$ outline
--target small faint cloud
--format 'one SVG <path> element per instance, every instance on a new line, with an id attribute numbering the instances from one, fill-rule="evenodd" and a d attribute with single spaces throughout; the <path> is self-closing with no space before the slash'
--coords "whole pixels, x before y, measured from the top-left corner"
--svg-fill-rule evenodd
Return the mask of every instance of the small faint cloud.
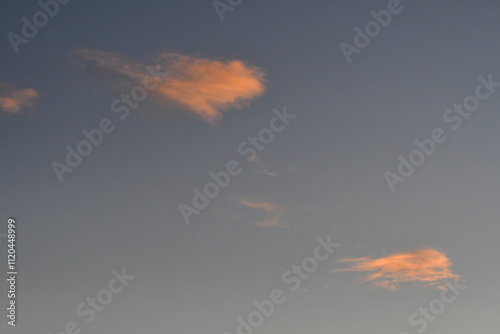
<path id="1" fill-rule="evenodd" d="M 279 214 L 283 213 L 284 210 L 285 209 L 274 203 L 261 201 L 259 202 L 252 201 L 244 199 L 241 199 L 239 202 L 240 204 L 250 208 L 261 209 L 270 213 L 275 214 Z"/>
<path id="2" fill-rule="evenodd" d="M 263 171 L 262 172 L 268 176 L 273 177 L 277 176 L 278 174 L 268 171 L 267 169 L 263 169 Z"/>
<path id="3" fill-rule="evenodd" d="M 269 171 L 262 161 L 258 156 L 254 156 L 256 157 L 250 161 L 254 163 L 258 166 L 258 171 L 267 175 L 268 176 L 272 177 L 279 176 L 276 173 Z"/>
<path id="4" fill-rule="evenodd" d="M 39 99 L 40 95 L 37 91 L 31 88 L 17 89 L 12 88 L 9 84 L 4 83 L 0 83 L 0 108 L 5 112 L 12 114 L 17 114 L 25 109 L 34 107 Z"/>
<path id="5" fill-rule="evenodd" d="M 262 218 L 255 224 L 260 227 L 289 227 L 283 221 L 283 216 L 286 211 L 286 209 L 274 203 L 262 201 L 252 201 L 245 199 L 240 199 L 239 204 L 243 205 L 243 206 L 264 211 L 269 215 Z"/>
<path id="6" fill-rule="evenodd" d="M 140 80 L 147 74 L 146 69 L 146 65 L 135 62 L 134 60 L 117 53 L 106 51 L 90 48 L 82 48 L 73 51 L 72 55 L 77 63 L 83 66 L 87 66 L 90 62 L 98 67 L 103 68 L 116 73 L 127 76 L 134 79 Z"/>
<path id="7" fill-rule="evenodd" d="M 209 123 L 214 124 L 222 118 L 222 112 L 232 108 L 240 109 L 253 99 L 263 94 L 265 90 L 264 80 L 264 72 L 259 68 L 248 64 L 241 60 L 217 60 L 171 52 L 163 52 L 156 58 L 156 63 L 163 67 L 168 74 L 160 85 L 155 89 L 155 93 L 163 99 L 166 105 L 174 104 L 201 117 Z M 73 52 L 78 59 L 89 61 L 101 68 L 130 77 L 135 80 L 142 79 L 146 72 L 146 65 L 138 63 L 119 54 L 100 50 L 86 48 Z"/>
<path id="8" fill-rule="evenodd" d="M 401 283 L 416 283 L 440 289 L 446 288 L 442 281 L 445 279 L 457 279 L 461 277 L 453 273 L 451 269 L 452 262 L 443 252 L 429 248 L 394 254 L 384 257 L 372 259 L 371 257 L 349 258 L 340 260 L 340 262 L 350 263 L 350 267 L 346 269 L 337 269 L 333 272 L 361 272 L 366 273 L 362 281 L 370 282 L 375 286 L 391 290 L 395 290 L 399 289 Z"/>

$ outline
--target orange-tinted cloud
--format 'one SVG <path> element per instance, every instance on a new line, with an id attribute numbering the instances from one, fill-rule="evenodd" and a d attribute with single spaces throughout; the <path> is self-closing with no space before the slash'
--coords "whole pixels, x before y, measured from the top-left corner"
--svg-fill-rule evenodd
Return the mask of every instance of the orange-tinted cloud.
<path id="1" fill-rule="evenodd" d="M 268 202 L 262 202 L 264 201 L 259 202 L 255 202 L 243 199 L 238 203 L 251 208 L 261 209 L 270 213 L 275 214 L 281 214 L 284 210 L 284 209 L 276 204 Z"/>
<path id="2" fill-rule="evenodd" d="M 5 93 L 0 96 L 0 108 L 4 111 L 8 113 L 15 114 L 20 113 L 22 109 L 32 107 L 36 104 L 36 102 L 40 95 L 36 90 L 29 88 L 24 88 L 26 89 L 11 90 Z M 9 87 L 9 84 L 2 83 L 1 87 Z"/>
<path id="3" fill-rule="evenodd" d="M 252 99 L 264 93 L 265 89 L 264 82 L 264 72 L 259 68 L 251 66 L 240 60 L 219 60 L 183 55 L 178 53 L 164 52 L 157 57 L 156 63 L 162 66 L 167 73 L 163 81 L 155 90 L 162 98 L 196 114 L 212 124 L 216 123 L 222 116 L 222 112 L 232 108 L 240 109 Z M 88 61 L 92 61 L 98 66 L 135 79 L 140 79 L 146 74 L 145 65 L 139 64 L 129 60 L 118 54 L 92 49 L 81 49 L 76 52 L 77 56 Z"/>
<path id="4" fill-rule="evenodd" d="M 267 175 L 267 176 L 274 177 L 278 175 L 278 174 L 275 173 L 268 170 L 267 168 L 257 155 L 255 157 L 251 162 L 254 162 L 258 167 L 258 171 L 263 173 Z"/>
<path id="5" fill-rule="evenodd" d="M 239 60 L 223 61 L 200 58 L 172 53 L 163 53 L 160 57 L 160 62 L 165 62 L 167 71 L 169 74 L 165 83 L 158 88 L 159 92 L 168 99 L 177 102 L 210 122 L 217 121 L 221 116 L 221 112 L 230 108 L 241 108 L 244 103 L 264 93 L 264 76 L 262 70 L 248 65 Z"/>
<path id="6" fill-rule="evenodd" d="M 397 290 L 401 283 L 417 283 L 442 289 L 446 286 L 441 282 L 445 279 L 450 279 L 459 278 L 459 275 L 454 274 L 451 269 L 452 261 L 443 253 L 434 249 L 421 249 L 403 253 L 398 253 L 384 257 L 374 259 L 368 257 L 345 259 L 340 260 L 340 262 L 350 263 L 350 267 L 346 269 L 338 269 L 333 271 L 342 271 L 361 272 L 366 273 L 362 281 L 371 282 L 376 286 L 391 290 Z"/>
<path id="7" fill-rule="evenodd" d="M 242 199 L 239 202 L 240 204 L 250 208 L 262 210 L 266 212 L 269 215 L 265 217 L 256 222 L 256 225 L 260 227 L 288 227 L 283 221 L 282 217 L 286 210 L 282 207 L 274 203 L 259 201 L 261 202 L 256 202 L 248 200 Z"/>
<path id="8" fill-rule="evenodd" d="M 147 74 L 145 65 L 137 63 L 131 59 L 116 53 L 100 50 L 89 48 L 83 48 L 74 51 L 75 59 L 79 64 L 81 60 L 85 61 L 92 62 L 99 67 L 127 76 L 134 79 L 140 80 Z"/>

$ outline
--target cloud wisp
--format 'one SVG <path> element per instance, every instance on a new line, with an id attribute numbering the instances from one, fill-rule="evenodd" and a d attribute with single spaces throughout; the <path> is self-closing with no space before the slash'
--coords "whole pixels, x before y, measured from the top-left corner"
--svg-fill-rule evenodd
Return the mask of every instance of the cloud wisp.
<path id="1" fill-rule="evenodd" d="M 279 175 L 275 173 L 270 171 L 269 171 L 260 158 L 256 155 L 255 158 L 250 162 L 254 162 L 258 167 L 258 171 L 270 177 L 274 177 Z"/>
<path id="2" fill-rule="evenodd" d="M 244 199 L 241 199 L 239 203 L 244 206 L 252 208 L 261 209 L 272 214 L 279 214 L 283 213 L 284 209 L 276 204 L 268 202 L 256 202 Z"/>
<path id="3" fill-rule="evenodd" d="M 262 210 L 269 215 L 265 217 L 256 222 L 255 224 L 260 227 L 289 227 L 284 223 L 282 218 L 286 210 L 282 207 L 274 203 L 261 201 L 259 202 L 242 199 L 239 200 L 239 204 L 250 208 Z"/>
<path id="4" fill-rule="evenodd" d="M 39 99 L 40 95 L 37 91 L 31 88 L 17 89 L 9 89 L 10 85 L 4 83 L 0 83 L 0 85 L 6 92 L 0 95 L 0 108 L 5 112 L 12 114 L 16 114 L 20 113 L 23 109 L 30 108 L 36 105 L 37 100 Z"/>
<path id="5" fill-rule="evenodd" d="M 240 109 L 253 99 L 263 94 L 265 90 L 263 69 L 250 65 L 240 60 L 216 60 L 170 52 L 163 52 L 157 58 L 155 64 L 159 64 L 168 73 L 164 81 L 155 91 L 166 103 L 172 103 L 201 117 L 210 124 L 214 124 L 222 118 L 222 113 L 232 108 Z M 76 59 L 90 62 L 99 67 L 128 77 L 134 80 L 141 78 L 146 74 L 146 65 L 138 63 L 119 54 L 100 50 L 86 48 L 75 51 Z"/>
<path id="6" fill-rule="evenodd" d="M 446 279 L 457 279 L 461 277 L 453 273 L 451 269 L 452 262 L 443 252 L 429 248 L 405 252 L 397 253 L 384 257 L 374 259 L 370 257 L 350 258 L 340 260 L 340 262 L 349 263 L 351 267 L 344 269 L 337 269 L 332 271 L 337 272 L 361 272 L 366 274 L 362 280 L 366 282 L 370 282 L 375 286 L 391 290 L 396 290 L 400 288 L 401 283 L 413 283 L 425 286 L 441 289 L 447 288 L 442 281 Z"/>

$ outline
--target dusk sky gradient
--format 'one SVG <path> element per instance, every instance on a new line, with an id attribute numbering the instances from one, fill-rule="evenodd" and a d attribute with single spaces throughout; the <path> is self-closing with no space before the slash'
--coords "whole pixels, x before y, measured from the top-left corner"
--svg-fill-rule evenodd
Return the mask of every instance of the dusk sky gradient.
<path id="1" fill-rule="evenodd" d="M 499 334 L 500 230 L 500 87 L 484 100 L 456 130 L 442 118 L 446 111 L 474 93 L 482 78 L 500 82 L 500 2 L 491 0 L 451 1 L 400 0 L 403 10 L 348 63 L 339 46 L 342 41 L 354 45 L 355 27 L 362 27 L 373 18 L 369 11 L 387 9 L 388 0 L 350 1 L 245 0 L 221 21 L 211 1 L 70 1 L 15 54 L 7 36 L 11 32 L 21 34 L 22 16 L 31 18 L 40 8 L 36 1 L 3 1 L 0 24 L 2 34 L 0 90 L 0 233 L 6 233 L 7 219 L 14 216 L 18 223 L 18 326 L 10 327 L 4 314 L 7 303 L 6 280 L 0 282 L 0 333 L 59 334 L 67 322 L 76 321 L 83 334 L 215 334 L 237 334 L 238 317 L 246 318 L 256 307 L 251 303 L 269 298 L 272 290 L 281 289 L 287 298 L 254 334 L 382 334 L 419 333 L 409 322 L 410 315 L 441 296 L 445 280 L 459 279 L 468 288 L 427 326 L 425 334 Z M 178 206 L 182 203 L 192 206 L 194 188 L 202 189 L 211 179 L 209 173 L 224 170 L 231 159 L 237 161 L 242 171 L 186 225 Z M 103 118 L 110 118 L 115 129 L 59 183 L 52 162 L 65 163 L 67 145 L 73 148 L 86 137 L 81 132 L 97 128 Z M 396 183 L 394 193 L 383 175 L 387 171 L 397 174 L 400 155 L 407 159 L 419 140 L 430 139 L 435 128 L 442 128 L 447 137 L 403 183 Z M 107 286 L 114 269 L 136 276 L 88 325 L 76 312 L 77 306 Z M 315 252 L 318 237 L 341 245 L 293 292 L 281 276 Z M 122 120 L 110 105 L 123 94 L 129 94 L 157 64 L 167 72 L 159 85 Z M 270 125 L 271 119 L 284 110 L 295 116 L 251 162 L 237 147 Z M 7 241 L 0 238 L 0 267 L 6 276 Z"/>

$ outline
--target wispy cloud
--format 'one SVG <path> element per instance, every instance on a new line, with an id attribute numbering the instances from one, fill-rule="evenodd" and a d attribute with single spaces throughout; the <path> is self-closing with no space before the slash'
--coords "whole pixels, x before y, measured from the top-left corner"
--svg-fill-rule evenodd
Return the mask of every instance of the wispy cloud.
<path id="1" fill-rule="evenodd" d="M 160 64 L 168 74 L 162 83 L 154 91 L 167 102 L 173 103 L 201 117 L 209 123 L 214 124 L 221 119 L 223 112 L 233 108 L 240 109 L 254 98 L 264 93 L 265 89 L 264 80 L 264 72 L 259 68 L 250 65 L 240 60 L 216 60 L 170 52 L 164 52 L 157 57 L 155 65 Z M 77 58 L 92 62 L 99 67 L 127 76 L 135 80 L 143 78 L 146 73 L 145 65 L 126 58 L 119 54 L 93 49 L 80 49 L 75 52 Z"/>
<path id="2" fill-rule="evenodd" d="M 76 58 L 75 59 L 80 65 L 85 65 L 85 62 L 89 62 L 93 63 L 97 66 L 129 77 L 135 79 L 140 80 L 147 74 L 146 69 L 146 65 L 135 62 L 133 59 L 126 57 L 117 53 L 95 49 L 89 48 L 82 48 L 74 51 L 73 54 Z"/>
<path id="3" fill-rule="evenodd" d="M 376 286 L 390 290 L 395 290 L 399 289 L 401 283 L 416 283 L 441 289 L 445 288 L 442 280 L 449 279 L 459 278 L 459 275 L 454 274 L 451 269 L 452 262 L 443 252 L 429 248 L 394 254 L 384 257 L 372 259 L 371 257 L 353 258 L 342 259 L 340 262 L 350 263 L 350 267 L 346 269 L 336 269 L 337 272 L 341 271 L 360 272 L 366 273 L 362 281 L 370 282 Z"/>
<path id="4" fill-rule="evenodd" d="M 271 217 L 267 217 L 265 218 L 260 220 L 255 223 L 257 226 L 262 227 L 285 227 L 287 226 L 282 223 L 282 219 L 281 218 Z"/>
<path id="5" fill-rule="evenodd" d="M 17 114 L 21 112 L 24 108 L 30 108 L 36 105 L 37 100 L 39 99 L 40 95 L 36 90 L 30 88 L 18 89 L 14 89 L 8 84 L 0 82 L 0 86 L 2 93 L 0 93 L 0 108 L 5 112 L 13 114 Z"/>
<path id="6" fill-rule="evenodd" d="M 274 203 L 261 201 L 259 202 L 252 201 L 244 199 L 240 199 L 239 203 L 245 206 L 252 208 L 261 209 L 270 213 L 275 214 L 279 214 L 283 213 L 284 210 L 285 209 Z"/>
<path id="7" fill-rule="evenodd" d="M 242 205 L 250 208 L 262 210 L 268 214 L 268 216 L 262 218 L 254 224 L 260 227 L 288 227 L 283 221 L 283 216 L 286 210 L 285 208 L 278 205 L 274 203 L 261 201 L 257 202 L 244 199 L 242 199 L 238 202 Z"/>
<path id="8" fill-rule="evenodd" d="M 278 174 L 275 173 L 268 170 L 267 168 L 258 156 L 255 156 L 255 157 L 251 162 L 255 163 L 258 167 L 258 171 L 263 173 L 267 175 L 267 176 L 274 177 L 278 175 Z"/>

